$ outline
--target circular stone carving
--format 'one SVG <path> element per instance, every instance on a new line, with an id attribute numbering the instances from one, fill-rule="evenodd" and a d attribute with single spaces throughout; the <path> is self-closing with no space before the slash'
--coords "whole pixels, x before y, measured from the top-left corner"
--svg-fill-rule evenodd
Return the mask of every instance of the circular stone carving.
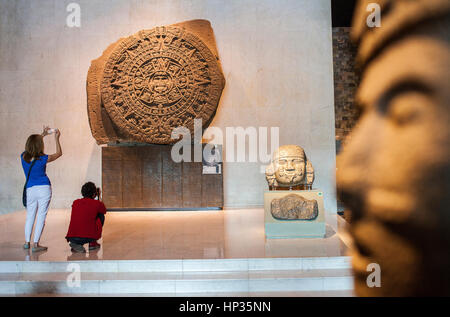
<path id="1" fill-rule="evenodd" d="M 103 104 L 112 120 L 122 132 L 141 142 L 161 144 L 168 144 L 174 142 L 171 138 L 171 133 L 174 128 L 181 126 L 187 127 L 193 133 L 194 119 L 201 118 L 204 127 L 216 111 L 224 84 L 224 79 L 217 59 L 207 46 L 198 37 L 182 28 L 174 27 L 158 27 L 150 30 L 141 31 L 119 42 L 107 60 L 105 65 L 100 88 Z"/>

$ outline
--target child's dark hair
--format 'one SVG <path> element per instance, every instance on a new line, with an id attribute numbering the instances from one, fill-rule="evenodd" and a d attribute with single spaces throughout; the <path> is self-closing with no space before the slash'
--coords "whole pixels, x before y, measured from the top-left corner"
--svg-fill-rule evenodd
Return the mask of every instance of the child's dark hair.
<path id="1" fill-rule="evenodd" d="M 96 185 L 92 182 L 87 182 L 82 186 L 81 193 L 84 198 L 90 198 L 94 199 L 97 195 L 97 189 Z"/>

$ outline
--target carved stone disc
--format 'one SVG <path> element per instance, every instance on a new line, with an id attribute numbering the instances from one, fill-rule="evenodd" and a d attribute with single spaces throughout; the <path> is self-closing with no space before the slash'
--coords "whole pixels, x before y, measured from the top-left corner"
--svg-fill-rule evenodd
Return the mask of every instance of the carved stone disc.
<path id="1" fill-rule="evenodd" d="M 122 133 L 126 134 L 136 140 L 147 143 L 166 144 L 171 143 L 171 133 L 174 128 L 184 126 L 190 129 L 192 134 L 195 118 L 201 118 L 205 126 L 215 113 L 224 85 L 224 79 L 218 62 L 215 56 L 200 38 L 182 28 L 170 26 L 141 31 L 120 41 L 106 62 L 100 87 L 103 104 L 112 120 Z"/>

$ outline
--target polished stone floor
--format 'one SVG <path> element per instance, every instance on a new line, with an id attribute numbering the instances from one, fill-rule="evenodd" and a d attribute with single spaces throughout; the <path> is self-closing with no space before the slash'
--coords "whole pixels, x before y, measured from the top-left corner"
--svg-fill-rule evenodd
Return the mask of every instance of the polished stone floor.
<path id="1" fill-rule="evenodd" d="M 41 244 L 50 248 L 45 252 L 33 253 L 23 250 L 25 215 L 24 211 L 0 216 L 0 261 L 62 261 L 85 260 L 138 260 L 161 259 L 210 259 L 296 257 L 331 257 L 347 255 L 347 249 L 336 230 L 327 224 L 327 236 L 322 239 L 284 239 L 266 240 L 264 234 L 264 213 L 262 209 L 234 209 L 218 211 L 142 212 L 111 212 L 107 214 L 100 249 L 82 254 L 73 254 L 64 238 L 70 218 L 70 210 L 49 210 L 45 228 L 41 240 Z"/>

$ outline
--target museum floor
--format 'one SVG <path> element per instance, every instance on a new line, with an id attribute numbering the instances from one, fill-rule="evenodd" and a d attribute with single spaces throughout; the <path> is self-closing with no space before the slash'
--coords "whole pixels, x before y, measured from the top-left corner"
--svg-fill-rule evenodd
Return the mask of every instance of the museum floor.
<path id="1" fill-rule="evenodd" d="M 334 296 L 351 295 L 352 279 L 346 245 L 335 230 L 327 225 L 327 236 L 322 239 L 284 239 L 266 240 L 264 236 L 264 209 L 234 209 L 219 211 L 141 212 L 111 212 L 107 215 L 100 249 L 82 254 L 73 254 L 64 238 L 70 218 L 70 210 L 49 210 L 41 244 L 49 247 L 48 251 L 34 254 L 22 249 L 25 211 L 0 216 L 0 294 L 30 295 L 52 293 L 52 296 L 64 294 L 86 294 L 97 295 L 158 294 L 169 295 L 192 294 L 238 296 L 243 294 L 247 296 Z M 63 285 L 67 274 L 67 261 L 79 263 L 85 279 L 89 281 L 87 289 L 80 293 Z M 36 292 L 36 284 L 44 281 L 46 286 Z M 107 280 L 111 283 L 123 283 L 126 279 L 128 284 L 112 284 L 106 287 Z M 158 283 L 165 283 L 155 288 L 155 276 Z M 143 287 L 146 281 L 152 286 Z M 63 286 L 55 287 L 57 281 Z M 138 281 L 141 288 L 135 289 Z M 282 286 L 273 284 L 282 282 Z"/>
<path id="2" fill-rule="evenodd" d="M 39 261 L 104 260 L 189 259 L 248 258 L 281 257 L 328 257 L 345 255 L 346 247 L 332 227 L 328 226 L 326 239 L 280 239 L 264 240 L 264 215 L 262 209 L 239 209 L 237 210 L 209 211 L 153 212 L 111 212 L 107 214 L 100 250 L 85 254 L 73 254 L 64 238 L 70 221 L 70 210 L 50 210 L 46 221 L 46 225 L 40 243 L 49 247 L 48 251 L 34 254 L 22 249 L 24 238 L 23 228 L 26 216 L 25 211 L 0 216 L 0 260 Z"/>

